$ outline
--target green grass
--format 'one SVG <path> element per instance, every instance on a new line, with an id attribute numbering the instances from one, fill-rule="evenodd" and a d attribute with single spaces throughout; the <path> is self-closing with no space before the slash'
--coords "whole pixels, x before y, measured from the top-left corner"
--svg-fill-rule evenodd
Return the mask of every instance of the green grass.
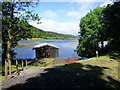
<path id="1" fill-rule="evenodd" d="M 34 60 L 36 61 L 29 66 L 35 67 L 36 66 L 40 67 L 44 67 L 48 64 L 53 62 L 51 61 L 55 59 L 53 58 L 42 58 L 44 59 L 40 59 Z"/>
<path id="2" fill-rule="evenodd" d="M 85 66 L 88 65 L 102 67 L 110 68 L 109 69 L 105 69 L 104 74 L 104 76 L 102 77 L 109 76 L 110 76 L 114 78 L 115 79 L 119 80 L 118 75 L 118 69 L 116 68 L 120 67 L 120 65 L 118 65 L 119 62 L 114 59 L 113 59 L 108 56 L 99 56 L 98 58 L 96 57 L 91 58 L 84 60 L 77 61 L 77 63 L 79 63 Z M 36 63 L 37 63 L 37 67 L 42 67 L 49 68 L 49 67 L 54 65 L 52 63 L 46 66 L 43 66 L 46 64 L 52 62 L 53 59 L 47 59 L 47 58 L 43 60 L 43 64 L 38 62 L 40 61 L 39 60 L 34 63 L 33 66 L 36 67 Z M 72 68 L 77 68 L 77 66 L 73 66 L 71 67 L 72 66 L 68 67 L 65 69 L 70 70 Z M 61 66 L 62 67 L 63 66 L 66 64 L 57 64 L 54 66 Z M 61 68 L 59 67 L 57 67 L 57 68 Z M 83 68 L 85 68 L 84 66 Z"/>
<path id="3" fill-rule="evenodd" d="M 35 38 L 29 39 L 30 38 L 26 39 L 29 41 L 33 40 L 31 41 L 40 41 L 45 40 L 47 39 L 39 38 Z"/>
<path id="4" fill-rule="evenodd" d="M 77 71 L 78 74 L 78 70 L 81 76 L 79 77 L 82 78 L 82 77 L 86 78 L 90 76 L 91 78 L 92 79 L 96 81 L 90 83 L 94 83 L 92 84 L 95 85 L 95 82 L 99 82 L 99 79 L 103 80 L 106 82 L 107 82 L 105 86 L 112 87 L 112 88 L 116 88 L 117 87 L 118 89 L 118 81 L 120 84 L 120 79 L 119 75 L 120 73 L 120 69 L 117 68 L 120 68 L 120 62 L 116 61 L 118 60 L 113 59 L 108 56 L 101 56 L 98 58 L 91 58 L 84 60 L 77 61 L 77 62 L 72 64 L 72 63 L 65 66 L 63 65 L 60 67 L 56 67 L 56 69 L 60 70 L 58 71 L 67 72 L 75 72 L 71 74 L 71 75 L 75 73 Z M 98 81 L 94 79 L 95 77 L 96 79 L 97 77 Z M 87 72 L 87 75 L 86 74 Z"/>
<path id="5" fill-rule="evenodd" d="M 78 40 L 78 37 L 71 37 L 69 38 L 49 38 L 45 39 L 41 38 L 37 38 L 27 39 L 29 41 L 33 40 L 31 41 L 36 41 L 49 40 Z"/>
<path id="6" fill-rule="evenodd" d="M 110 80 L 105 77 L 109 77 L 107 76 L 114 78 L 112 79 L 119 81 L 120 83 L 120 78 L 118 76 L 118 72 L 120 72 L 120 69 L 117 68 L 120 68 L 120 62 L 118 62 L 119 60 L 119 58 L 115 59 L 117 58 L 111 58 L 111 56 L 109 55 L 105 55 L 107 56 L 99 56 L 98 58 L 96 57 L 91 58 L 84 60 L 80 60 L 73 64 L 67 64 L 69 65 L 62 64 L 58 64 L 54 66 L 60 66 L 55 68 L 57 68 L 57 69 L 68 72 L 71 72 L 71 70 L 76 70 L 77 68 L 81 68 L 81 69 L 86 71 L 90 70 L 94 73 L 93 74 L 99 73 L 99 70 L 98 72 L 94 72 L 94 68 L 102 68 L 102 72 L 100 73 L 104 73 L 99 77 L 106 81 L 108 81 Z M 26 61 L 33 62 L 29 65 L 28 66 L 28 67 L 35 68 L 47 69 L 48 67 L 48 69 L 52 66 L 53 66 L 52 60 L 53 62 L 54 58 L 46 58 L 42 59 L 30 59 Z M 15 62 L 13 62 L 12 69 L 12 70 L 16 70 Z M 19 68 L 21 68 L 21 62 L 19 62 Z M 119 56 L 119 54 L 114 54 L 116 55 L 115 57 Z M 3 67 L 2 70 L 4 73 L 4 66 L 1 67 Z M 93 68 L 87 68 L 89 67 L 94 67 L 92 71 L 91 69 Z M 1 79 L 3 77 L 4 79 L 4 76 L 0 76 Z"/>
<path id="7" fill-rule="evenodd" d="M 28 47 L 33 46 L 38 44 L 32 43 L 20 43 L 19 42 L 18 47 Z"/>
<path id="8" fill-rule="evenodd" d="M 110 58 L 116 60 L 120 62 L 120 51 L 111 51 L 108 55 Z"/>
<path id="9" fill-rule="evenodd" d="M 106 76 L 110 76 L 114 78 L 115 79 L 119 80 L 120 82 L 120 78 L 118 78 L 118 68 L 120 68 L 120 66 L 119 62 L 114 59 L 113 59 L 108 56 L 101 56 L 98 58 L 90 58 L 89 60 L 79 61 L 77 62 L 82 64 L 85 65 L 89 65 L 103 67 L 110 68 L 106 70 L 105 69 L 104 73 Z M 119 70 L 119 72 L 120 72 L 120 71 Z"/>

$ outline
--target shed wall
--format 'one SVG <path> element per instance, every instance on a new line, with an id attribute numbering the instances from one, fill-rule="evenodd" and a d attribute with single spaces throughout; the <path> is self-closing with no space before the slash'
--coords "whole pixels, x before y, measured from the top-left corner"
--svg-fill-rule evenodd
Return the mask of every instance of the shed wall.
<path id="1" fill-rule="evenodd" d="M 48 46 L 44 46 L 40 48 L 37 48 L 35 49 L 36 53 L 36 58 L 40 59 L 41 58 L 53 58 L 58 57 L 58 49 L 53 47 Z"/>

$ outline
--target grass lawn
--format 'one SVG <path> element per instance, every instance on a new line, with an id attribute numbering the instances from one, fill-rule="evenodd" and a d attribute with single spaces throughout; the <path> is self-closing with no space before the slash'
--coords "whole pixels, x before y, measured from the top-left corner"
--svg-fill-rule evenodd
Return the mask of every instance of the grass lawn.
<path id="1" fill-rule="evenodd" d="M 52 61 L 55 58 L 49 58 L 51 59 L 45 58 L 41 60 L 34 60 L 34 62 L 29 65 L 29 67 L 34 68 L 40 68 L 46 71 L 48 72 L 43 75 L 41 74 L 43 76 L 37 77 L 35 78 L 35 82 L 39 81 L 39 85 L 43 86 L 53 87 L 58 87 L 60 84 L 61 88 L 62 86 L 67 87 L 84 87 L 106 87 L 115 88 L 119 88 L 118 84 L 120 84 L 120 79 L 118 71 L 119 73 L 120 71 L 120 62 L 117 61 L 120 61 L 115 59 L 108 57 L 110 56 L 100 56 L 99 58 L 93 57 L 95 58 L 90 58 L 86 60 L 82 60 L 75 62 L 77 63 L 66 64 L 68 65 L 62 64 L 57 64 L 55 69 L 50 66 L 53 66 Z M 33 77 L 32 82 L 34 82 L 34 78 Z M 54 78 L 56 79 L 51 79 Z"/>
<path id="2" fill-rule="evenodd" d="M 38 59 L 32 66 L 35 68 L 35 67 L 40 68 L 45 66 L 44 71 L 45 71 L 44 73 L 40 73 L 40 75 L 35 77 L 30 78 L 24 83 L 13 86 L 16 87 L 23 87 L 30 88 L 28 87 L 43 88 L 119 88 L 120 80 L 118 77 L 118 68 L 119 66 L 117 60 L 109 58 L 108 56 L 102 56 L 98 58 L 91 58 L 87 60 L 82 60 L 75 62 L 77 63 L 72 63 L 64 65 L 65 64 L 59 64 L 55 66 L 60 66 L 55 68 L 51 67 L 51 69 L 49 66 L 53 66 L 52 65 L 52 64 L 53 63 L 49 64 L 52 60 L 53 59 L 43 59 L 40 63 Z M 45 62 L 47 63 L 42 66 L 41 65 L 42 62 Z M 39 62 L 39 64 L 35 64 Z"/>
<path id="3" fill-rule="evenodd" d="M 53 66 L 52 61 L 55 59 L 53 58 L 43 58 L 45 59 L 41 59 L 35 60 L 35 62 L 29 65 L 30 67 L 35 68 L 39 68 L 43 69 L 48 68 L 51 66 Z"/>
<path id="4" fill-rule="evenodd" d="M 98 58 L 96 58 L 96 57 L 85 60 L 81 60 L 76 62 L 77 63 L 79 63 L 83 65 L 84 67 L 81 68 L 86 69 L 87 64 L 88 65 L 100 67 L 105 67 L 105 69 L 103 69 L 103 71 L 104 75 L 101 77 L 107 80 L 107 79 L 103 77 L 109 76 L 116 80 L 119 80 L 120 82 L 120 78 L 118 78 L 118 69 L 120 73 L 120 69 L 117 68 L 120 68 L 120 62 L 116 61 L 118 60 L 112 59 L 108 56 L 102 56 Z M 32 67 L 36 68 L 35 67 L 41 68 L 39 67 L 43 68 L 42 67 L 46 68 L 50 68 L 48 67 L 53 66 L 52 61 L 53 59 L 54 61 L 54 58 L 50 59 L 47 58 L 45 59 L 40 62 L 40 60 L 37 61 L 32 64 Z M 60 68 L 65 65 L 66 64 L 56 64 L 58 65 L 54 65 L 58 68 Z M 77 64 L 76 66 L 71 66 L 64 69 L 67 69 L 68 71 L 72 68 L 77 68 Z M 62 66 L 61 67 L 57 67 L 58 66 Z"/>
<path id="5" fill-rule="evenodd" d="M 114 59 L 112 59 L 107 56 L 102 56 L 98 58 L 93 58 L 86 60 L 77 61 L 76 63 L 72 63 L 67 65 L 60 64 L 62 65 L 59 67 L 54 68 L 56 69 L 46 69 L 49 73 L 51 72 L 53 73 L 49 74 L 54 76 L 54 78 L 61 80 L 68 83 L 69 86 L 70 87 L 84 87 L 82 88 L 89 87 L 98 87 L 103 88 L 101 87 L 112 88 L 119 88 L 120 80 L 119 73 L 117 72 L 120 72 L 120 66 L 119 62 Z M 60 85 L 61 83 L 63 84 L 63 82 L 60 81 Z M 65 86 L 67 84 L 65 83 L 64 83 Z M 52 81 L 50 82 L 54 82 L 56 81 Z M 49 78 L 47 77 L 48 80 L 50 77 Z M 66 86 L 64 87 L 68 87 L 68 86 Z M 45 75 L 47 76 L 49 75 Z M 43 77 L 45 77 L 44 75 Z M 71 86 L 72 85 L 74 86 Z M 51 77 L 52 78 L 52 76 Z"/>
<path id="6" fill-rule="evenodd" d="M 105 67 L 104 71 L 102 72 L 104 73 L 103 78 L 107 76 L 111 76 L 112 78 L 120 81 L 120 78 L 118 76 L 119 73 L 117 72 L 120 72 L 120 62 L 116 61 L 115 59 L 111 59 L 107 56 L 102 56 L 98 58 L 92 58 L 88 60 L 82 61 L 78 61 L 78 63 L 80 63 L 84 65 L 88 65 L 101 67 Z"/>

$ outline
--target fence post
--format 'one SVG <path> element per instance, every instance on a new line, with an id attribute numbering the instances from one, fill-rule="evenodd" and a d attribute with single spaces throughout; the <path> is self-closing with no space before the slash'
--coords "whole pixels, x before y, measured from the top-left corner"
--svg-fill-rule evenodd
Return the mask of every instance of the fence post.
<path id="1" fill-rule="evenodd" d="M 5 60 L 5 79 L 7 79 L 8 72 L 7 69 L 8 69 L 7 64 L 7 60 Z"/>
<path id="2" fill-rule="evenodd" d="M 17 74 L 18 72 L 18 59 L 16 59 L 16 64 Z"/>
<path id="3" fill-rule="evenodd" d="M 53 62 L 53 68 L 55 68 L 55 61 L 54 63 L 55 58 L 52 62 Z"/>
<path id="4" fill-rule="evenodd" d="M 68 59 L 68 65 L 69 63 L 69 57 Z"/>
<path id="5" fill-rule="evenodd" d="M 26 69 L 27 67 L 27 59 L 26 61 Z"/>
<path id="6" fill-rule="evenodd" d="M 98 59 L 98 51 L 96 51 L 96 55 Z"/>
<path id="7" fill-rule="evenodd" d="M 24 63 L 22 58 L 22 70 L 24 70 Z"/>
<path id="8" fill-rule="evenodd" d="M 11 59 L 9 57 L 8 60 L 7 59 L 9 66 L 9 75 L 11 75 Z"/>
<path id="9" fill-rule="evenodd" d="M 68 59 L 69 58 L 65 59 L 65 64 L 68 64 Z"/>

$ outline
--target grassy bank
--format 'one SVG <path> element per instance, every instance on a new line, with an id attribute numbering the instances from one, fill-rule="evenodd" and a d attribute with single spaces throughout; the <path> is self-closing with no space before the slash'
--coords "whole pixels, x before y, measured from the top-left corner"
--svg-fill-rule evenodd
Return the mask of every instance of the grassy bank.
<path id="1" fill-rule="evenodd" d="M 28 37 L 27 41 L 39 41 L 46 40 L 48 39 L 38 38 L 33 38 L 29 39 Z"/>
<path id="2" fill-rule="evenodd" d="M 120 80 L 119 73 L 120 75 L 120 61 L 119 63 L 116 59 L 112 59 L 108 56 L 101 56 L 98 58 L 92 58 L 85 60 L 81 60 L 75 63 L 67 64 L 69 65 L 65 66 L 58 67 L 54 70 L 61 72 L 61 73 L 65 73 L 64 76 L 65 74 L 64 80 L 71 78 L 72 80 L 73 81 L 69 83 L 72 83 L 72 85 L 76 85 L 76 82 L 79 83 L 78 86 L 83 87 L 95 87 L 100 88 L 104 87 L 111 88 L 119 88 Z M 60 74 L 59 79 L 62 79 L 61 75 Z"/>
<path id="3" fill-rule="evenodd" d="M 29 47 L 37 45 L 36 43 L 20 43 L 19 42 L 18 47 Z"/>
<path id="4" fill-rule="evenodd" d="M 26 40 L 30 41 L 33 40 L 31 41 L 36 41 L 49 40 L 78 40 L 78 37 L 72 37 L 74 38 L 70 37 L 72 38 L 45 38 L 47 39 L 41 38 L 36 38 L 28 39 Z"/>
<path id="5" fill-rule="evenodd" d="M 114 59 L 109 56 L 99 56 L 98 58 L 94 57 L 95 58 L 91 58 L 84 60 L 80 60 L 75 63 L 67 64 L 69 65 L 62 64 L 55 65 L 60 67 L 56 67 L 55 71 L 56 70 L 58 70 L 60 72 L 71 72 L 71 75 L 76 74 L 80 75 L 78 74 L 83 75 L 84 78 L 91 77 L 91 79 L 94 79 L 92 83 L 90 84 L 96 84 L 94 83 L 99 82 L 99 80 L 104 80 L 104 82 L 108 82 L 105 84 L 108 86 L 114 87 L 112 88 L 116 87 L 118 82 L 120 82 L 120 78 L 119 75 L 120 73 L 117 72 L 120 72 L 120 62 L 117 61 L 119 60 Z M 27 66 L 33 68 L 49 69 L 52 65 L 53 67 L 52 60 L 54 60 L 54 58 L 45 58 L 40 60 L 34 59 L 36 60 L 28 60 L 29 62 L 33 62 Z M 13 68 L 12 68 L 14 71 L 15 68 L 15 65 L 12 65 Z M 19 61 L 19 68 L 21 68 L 21 64 Z M 98 80 L 98 81 L 97 82 L 95 78 L 99 79 Z M 79 70 L 79 74 L 78 71 L 75 70 Z M 68 75 L 69 77 L 69 74 L 65 74 Z M 74 73 L 72 73 L 73 71 Z M 82 77 L 81 75 L 80 77 Z"/>
<path id="6" fill-rule="evenodd" d="M 108 56 L 102 56 L 98 58 L 93 58 L 86 60 L 81 61 L 77 62 L 80 63 L 84 65 L 88 65 L 101 67 L 105 67 L 104 71 L 104 75 L 103 78 L 106 76 L 110 76 L 115 79 L 120 81 L 120 78 L 118 76 L 119 73 L 117 72 L 120 72 L 120 62 L 119 62 L 114 59 L 112 59 Z"/>

